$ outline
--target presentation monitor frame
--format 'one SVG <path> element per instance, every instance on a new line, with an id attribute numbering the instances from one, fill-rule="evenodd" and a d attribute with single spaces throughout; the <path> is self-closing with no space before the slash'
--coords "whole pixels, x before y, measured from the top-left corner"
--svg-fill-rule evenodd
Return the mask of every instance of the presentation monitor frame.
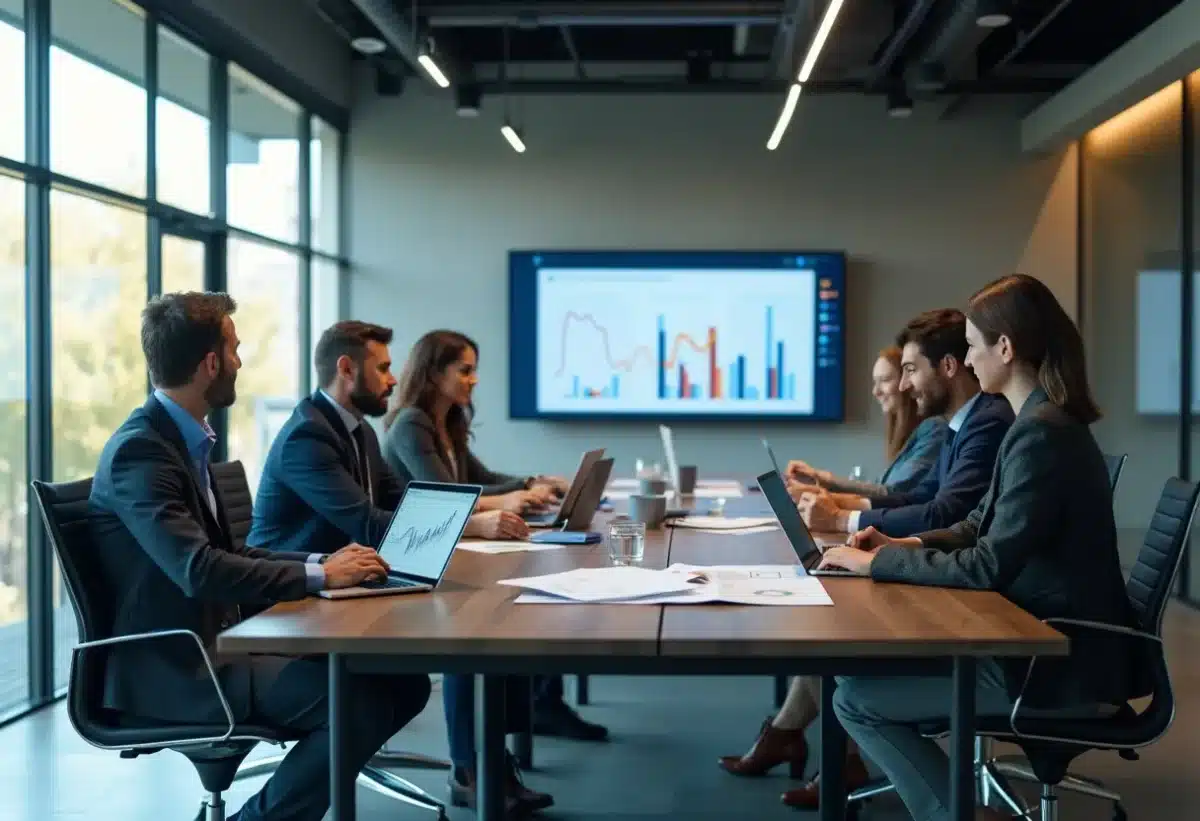
<path id="1" fill-rule="evenodd" d="M 750 251 L 515 249 L 509 251 L 509 418 L 572 422 L 605 421 L 656 422 L 685 425 L 690 422 L 759 423 L 835 423 L 844 421 L 846 384 L 846 252 L 827 250 L 754 250 Z M 572 411 L 544 410 L 539 406 L 538 341 L 539 269 L 547 267 L 682 270 L 788 270 L 787 260 L 813 260 L 809 267 L 818 273 L 817 283 L 829 278 L 835 297 L 831 302 L 829 324 L 833 329 L 824 352 L 836 366 L 814 376 L 814 406 L 811 412 L 754 412 L 618 410 Z M 814 311 L 818 297 L 814 294 Z"/>

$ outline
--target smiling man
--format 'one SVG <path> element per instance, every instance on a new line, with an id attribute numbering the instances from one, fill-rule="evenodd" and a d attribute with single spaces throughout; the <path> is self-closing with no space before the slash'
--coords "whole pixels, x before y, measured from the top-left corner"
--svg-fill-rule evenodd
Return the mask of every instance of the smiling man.
<path id="1" fill-rule="evenodd" d="M 895 341 L 902 350 L 902 376 L 899 390 L 911 392 L 922 417 L 938 415 L 945 418 L 951 431 L 940 452 L 937 467 L 920 484 L 908 492 L 892 494 L 876 499 L 857 498 L 857 510 L 838 506 L 826 495 L 804 496 L 797 505 L 813 530 L 853 532 L 871 525 L 889 536 L 900 537 L 948 526 L 964 518 L 979 502 L 988 488 L 999 447 L 1015 415 L 1002 396 L 981 393 L 978 380 L 966 364 L 967 348 L 965 315 L 956 309 L 940 309 L 922 313 L 907 324 Z"/>

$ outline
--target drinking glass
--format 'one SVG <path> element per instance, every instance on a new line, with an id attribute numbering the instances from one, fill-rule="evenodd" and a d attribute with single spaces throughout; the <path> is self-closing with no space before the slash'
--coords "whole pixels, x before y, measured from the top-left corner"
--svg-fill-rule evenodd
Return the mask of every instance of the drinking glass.
<path id="1" fill-rule="evenodd" d="M 640 565 L 644 560 L 645 537 L 645 523 L 629 521 L 615 521 L 610 524 L 608 538 L 609 553 L 612 564 L 621 566 Z"/>

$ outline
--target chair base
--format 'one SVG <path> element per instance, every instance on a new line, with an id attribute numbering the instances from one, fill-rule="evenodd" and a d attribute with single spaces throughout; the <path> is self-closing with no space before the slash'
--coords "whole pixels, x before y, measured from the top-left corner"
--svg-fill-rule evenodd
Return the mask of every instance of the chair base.
<path id="1" fill-rule="evenodd" d="M 376 755 L 358 776 L 358 784 L 388 797 L 435 813 L 439 821 L 446 818 L 445 805 L 408 780 L 386 770 L 380 766 L 414 766 L 420 769 L 440 770 L 449 768 L 448 763 L 443 767 L 439 760 L 413 754 Z M 238 770 L 235 781 L 273 772 L 285 756 L 278 754 L 244 763 Z M 205 821 L 224 821 L 223 816 L 216 818 L 206 818 Z M 390 761 L 394 759 L 400 763 L 394 765 Z M 410 757 L 416 764 L 409 764 Z"/>
<path id="2" fill-rule="evenodd" d="M 225 806 L 221 792 L 210 792 L 202 804 L 200 813 L 198 817 L 198 821 L 225 821 L 226 817 Z"/>
<path id="3" fill-rule="evenodd" d="M 1119 804 L 1121 800 L 1120 794 L 1096 780 L 1068 773 L 1056 787 L 1058 791 L 1075 792 Z M 1010 778 L 1037 783 L 1038 779 L 1024 759 L 1019 757 L 998 757 L 989 762 L 997 771 Z"/>

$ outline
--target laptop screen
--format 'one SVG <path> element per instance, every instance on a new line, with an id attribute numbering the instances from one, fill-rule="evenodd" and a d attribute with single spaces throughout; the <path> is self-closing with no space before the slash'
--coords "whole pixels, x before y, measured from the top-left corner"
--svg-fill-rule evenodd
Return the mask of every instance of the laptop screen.
<path id="1" fill-rule="evenodd" d="M 582 455 L 580 463 L 569 487 L 563 498 L 555 524 L 561 524 L 569 519 L 581 494 L 588 484 L 595 464 L 604 456 L 605 448 L 589 450 Z"/>
<path id="2" fill-rule="evenodd" d="M 761 441 L 769 457 L 775 471 L 781 476 L 784 474 L 780 467 L 772 448 L 767 439 L 763 438 Z"/>
<path id="3" fill-rule="evenodd" d="M 778 472 L 770 471 L 757 477 L 758 483 L 781 527 L 803 566 L 820 556 L 820 551 Z"/>
<path id="4" fill-rule="evenodd" d="M 480 486 L 435 483 L 414 481 L 409 483 L 378 550 L 393 572 L 435 585 L 444 572 L 480 494 Z"/>

